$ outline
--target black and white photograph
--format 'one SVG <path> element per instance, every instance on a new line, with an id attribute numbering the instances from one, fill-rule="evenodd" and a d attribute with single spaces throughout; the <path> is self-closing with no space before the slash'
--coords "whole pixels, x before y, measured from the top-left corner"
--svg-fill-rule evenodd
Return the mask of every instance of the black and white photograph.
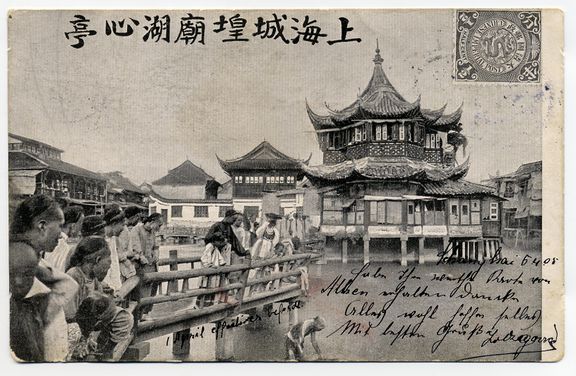
<path id="1" fill-rule="evenodd" d="M 564 353 L 563 144 L 564 79 L 562 10 L 525 8 L 510 9 L 287 9 L 11 10 L 6 14 L 8 31 L 8 263 L 11 357 L 18 362 L 541 362 L 559 361 Z"/>

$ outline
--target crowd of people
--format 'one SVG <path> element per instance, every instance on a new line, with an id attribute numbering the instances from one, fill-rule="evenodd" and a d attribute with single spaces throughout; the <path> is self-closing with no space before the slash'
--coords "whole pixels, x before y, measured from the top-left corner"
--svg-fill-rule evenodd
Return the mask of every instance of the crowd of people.
<path id="1" fill-rule="evenodd" d="M 303 235 L 295 230 L 299 228 L 303 229 L 302 222 L 295 213 L 286 218 L 274 213 L 267 213 L 262 224 L 255 222 L 251 224 L 241 213 L 231 209 L 226 212 L 223 221 L 214 224 L 209 230 L 205 237 L 205 247 L 201 260 L 203 267 L 215 267 L 238 264 L 244 262 L 242 259 L 261 260 L 290 255 L 299 252 L 301 242 L 299 237 Z M 251 269 L 249 279 L 256 279 L 268 276 L 273 272 L 280 272 L 281 265 Z M 279 281 L 253 285 L 247 292 L 258 292 L 277 287 Z M 200 285 L 205 288 L 218 287 L 221 276 L 204 277 Z M 197 305 L 201 306 L 214 304 L 214 296 L 198 298 Z M 306 268 L 302 268 L 302 285 L 306 294 L 308 285 L 307 272 Z M 229 282 L 236 282 L 239 277 L 239 273 L 230 273 Z M 215 298 L 220 301 L 228 301 L 228 295 L 221 293 Z M 278 222 L 282 220 L 282 225 Z"/>
<path id="2" fill-rule="evenodd" d="M 10 298 L 10 341 L 13 354 L 22 361 L 59 361 L 114 360 L 122 354 L 114 350 L 130 342 L 134 323 L 132 314 L 118 304 L 138 282 L 144 273 L 158 270 L 157 262 L 159 258 L 155 234 L 163 224 L 161 214 L 146 215 L 137 206 L 129 206 L 123 210 L 117 205 L 111 205 L 105 208 L 103 215 L 85 216 L 81 207 L 68 205 L 45 195 L 35 195 L 24 200 L 15 210 L 10 226 L 9 262 Z M 133 290 L 142 297 L 155 295 L 157 286 Z"/>
<path id="3" fill-rule="evenodd" d="M 122 354 L 114 350 L 131 342 L 135 317 L 120 304 L 126 296 L 138 299 L 155 295 L 158 285 L 142 285 L 135 289 L 144 274 L 158 271 L 159 249 L 155 236 L 164 222 L 159 213 L 147 214 L 134 205 L 123 209 L 113 204 L 106 207 L 102 215 L 85 215 L 81 207 L 66 204 L 45 195 L 35 195 L 24 200 L 15 210 L 10 227 L 9 263 L 10 273 L 10 339 L 12 351 L 17 358 L 24 361 L 63 361 L 116 360 Z M 216 267 L 241 263 L 246 259 L 259 260 L 293 254 L 300 248 L 297 217 L 286 218 L 279 225 L 280 216 L 269 212 L 262 224 L 254 223 L 248 228 L 246 217 L 234 210 L 228 210 L 223 220 L 212 225 L 205 237 L 205 247 L 201 259 L 202 267 Z M 201 306 L 213 304 L 214 300 L 227 301 L 228 293 L 200 297 L 196 302 Z M 275 271 L 272 266 L 251 270 L 249 278 L 261 278 Z M 220 276 L 203 277 L 200 287 L 218 287 Z M 142 307 L 139 313 L 140 320 L 148 320 L 152 305 Z M 252 291 L 260 291 L 271 288 L 269 283 L 252 286 Z M 238 282 L 240 276 L 240 272 L 228 274 L 229 282 Z M 303 269 L 302 287 L 307 288 L 306 273 Z"/>

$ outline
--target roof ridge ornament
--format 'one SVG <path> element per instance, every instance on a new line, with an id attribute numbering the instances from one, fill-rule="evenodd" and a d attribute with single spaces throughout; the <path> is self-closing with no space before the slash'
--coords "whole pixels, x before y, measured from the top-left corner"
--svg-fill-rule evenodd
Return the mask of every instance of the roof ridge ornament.
<path id="1" fill-rule="evenodd" d="M 380 52 L 378 38 L 376 40 L 377 47 L 376 45 L 376 51 L 375 49 L 376 54 L 373 60 L 374 63 L 378 65 L 381 65 L 383 61 L 382 56 L 381 58 Z"/>

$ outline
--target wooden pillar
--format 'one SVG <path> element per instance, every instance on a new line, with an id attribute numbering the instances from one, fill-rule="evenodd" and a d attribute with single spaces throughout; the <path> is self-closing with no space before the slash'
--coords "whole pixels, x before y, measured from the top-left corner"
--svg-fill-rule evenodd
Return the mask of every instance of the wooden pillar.
<path id="1" fill-rule="evenodd" d="M 180 356 L 182 355 L 186 355 L 190 354 L 190 349 L 191 329 L 189 328 L 173 333 L 172 344 L 172 354 Z"/>
<path id="2" fill-rule="evenodd" d="M 444 236 L 443 239 L 443 253 L 446 252 L 445 256 L 443 257 L 450 257 L 454 254 L 454 250 L 453 248 L 449 250 L 448 251 L 449 244 L 450 246 L 449 238 L 448 236 Z"/>
<path id="3" fill-rule="evenodd" d="M 297 324 L 299 319 L 298 314 L 299 310 L 298 309 L 294 309 L 289 311 L 289 326 L 291 327 Z"/>
<path id="4" fill-rule="evenodd" d="M 493 258 L 494 256 L 494 254 L 492 246 L 492 241 L 490 240 L 486 240 L 487 250 L 487 257 L 489 258 Z"/>
<path id="5" fill-rule="evenodd" d="M 480 263 L 481 262 L 484 260 L 484 242 L 483 238 L 481 238 L 477 240 L 477 259 Z"/>
<path id="6" fill-rule="evenodd" d="M 407 200 L 405 199 L 403 199 L 401 203 L 402 203 L 402 210 L 401 214 L 402 218 L 401 232 L 404 234 L 406 234 L 407 230 Z"/>
<path id="7" fill-rule="evenodd" d="M 424 237 L 420 237 L 419 240 L 419 245 L 418 258 L 419 264 L 424 264 L 425 262 L 424 255 L 424 247 L 425 239 Z"/>
<path id="8" fill-rule="evenodd" d="M 369 236 L 365 236 L 364 239 L 363 258 L 364 264 L 366 264 L 370 262 L 369 247 L 370 242 L 370 238 Z"/>
<path id="9" fill-rule="evenodd" d="M 217 334 L 216 342 L 215 347 L 215 357 L 217 361 L 226 361 L 233 360 L 234 356 L 233 342 L 236 329 L 232 328 L 229 329 L 219 330 Z"/>
<path id="10" fill-rule="evenodd" d="M 403 236 L 402 238 L 401 236 L 401 265 L 403 266 L 407 266 L 407 237 Z"/>
<path id="11" fill-rule="evenodd" d="M 127 361 L 142 361 L 150 352 L 150 342 L 139 342 L 130 345 L 126 350 L 122 356 L 122 360 Z"/>
<path id="12" fill-rule="evenodd" d="M 342 263 L 346 264 L 348 260 L 348 239 L 344 239 L 343 238 L 341 248 L 342 246 Z"/>
<path id="13" fill-rule="evenodd" d="M 178 269 L 178 265 L 177 261 L 178 257 L 178 250 L 170 250 L 169 252 L 170 266 L 170 271 L 177 271 Z M 178 292 L 178 280 L 173 280 L 168 282 L 167 292 L 168 294 Z"/>

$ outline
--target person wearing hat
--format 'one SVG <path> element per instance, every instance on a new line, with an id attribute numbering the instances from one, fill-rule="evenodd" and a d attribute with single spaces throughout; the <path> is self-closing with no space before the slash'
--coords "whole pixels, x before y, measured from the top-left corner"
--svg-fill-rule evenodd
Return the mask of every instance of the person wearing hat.
<path id="1" fill-rule="evenodd" d="M 109 247 L 111 255 L 111 265 L 107 275 L 103 282 L 104 285 L 108 286 L 112 290 L 117 291 L 121 288 L 122 284 L 117 245 L 117 237 L 124 228 L 125 214 L 118 205 L 110 205 L 106 210 L 103 217 L 104 222 L 106 223 L 105 230 L 106 241 Z"/>

